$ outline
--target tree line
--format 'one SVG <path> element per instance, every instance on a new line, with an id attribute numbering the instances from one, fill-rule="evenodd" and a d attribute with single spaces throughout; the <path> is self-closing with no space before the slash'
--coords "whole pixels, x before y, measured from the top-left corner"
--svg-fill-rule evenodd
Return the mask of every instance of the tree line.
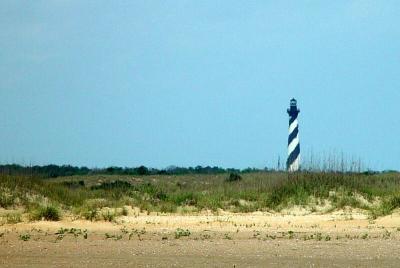
<path id="1" fill-rule="evenodd" d="M 33 166 L 26 166 L 15 164 L 7 164 L 3 165 L 0 165 L 0 174 L 9 175 L 36 175 L 51 178 L 67 176 L 82 175 L 141 175 L 173 175 L 196 174 L 210 174 L 233 173 L 245 173 L 269 170 L 267 168 L 263 169 L 249 168 L 243 169 L 225 168 L 214 166 L 179 167 L 173 166 L 163 169 L 150 168 L 145 166 L 131 167 L 120 167 L 114 166 L 103 168 L 96 168 L 80 167 L 68 165 L 45 165 L 41 166 L 37 165 Z"/>

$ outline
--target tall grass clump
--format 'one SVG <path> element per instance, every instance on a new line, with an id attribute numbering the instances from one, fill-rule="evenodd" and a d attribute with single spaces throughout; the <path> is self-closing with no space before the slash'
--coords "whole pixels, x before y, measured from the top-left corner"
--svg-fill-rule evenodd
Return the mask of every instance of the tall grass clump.
<path id="1" fill-rule="evenodd" d="M 21 222 L 22 222 L 22 214 L 19 212 L 12 211 L 14 212 L 9 212 L 2 216 L 0 222 L 2 224 L 6 223 L 7 224 L 15 224 Z"/>
<path id="2" fill-rule="evenodd" d="M 397 174 L 390 174 L 386 175 L 382 174 L 376 175 L 357 173 L 345 173 L 333 172 L 329 173 L 321 172 L 302 172 L 304 173 L 291 174 L 271 189 L 266 201 L 267 206 L 273 208 L 281 208 L 291 204 L 300 205 L 304 205 L 308 204 L 311 198 L 323 199 L 330 200 L 336 207 L 340 208 L 346 206 L 365 208 L 365 206 L 354 197 L 358 194 L 371 201 L 377 198 L 381 198 L 385 199 L 400 189 L 400 176 Z M 389 202 L 391 208 L 398 207 L 397 199 L 392 199 L 384 202 Z M 333 191 L 334 195 L 330 195 Z"/>
<path id="3" fill-rule="evenodd" d="M 386 197 L 385 197 L 379 205 L 372 208 L 371 211 L 371 216 L 372 218 L 376 218 L 380 216 L 383 216 L 391 214 L 395 209 L 400 208 L 400 193 L 396 193 Z"/>

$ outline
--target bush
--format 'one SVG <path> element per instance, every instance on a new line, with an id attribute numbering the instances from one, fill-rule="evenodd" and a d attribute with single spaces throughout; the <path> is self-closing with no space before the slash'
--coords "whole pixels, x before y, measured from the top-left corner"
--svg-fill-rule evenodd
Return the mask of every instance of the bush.
<path id="1" fill-rule="evenodd" d="M 104 212 L 103 211 L 102 216 L 105 221 L 107 221 L 111 222 L 115 220 L 115 212 L 110 212 L 112 211 L 108 210 Z"/>
<path id="2" fill-rule="evenodd" d="M 104 182 L 99 185 L 92 186 L 91 189 L 92 190 L 97 190 L 101 189 L 104 190 L 123 189 L 128 189 L 132 186 L 131 185 L 129 182 L 118 180 L 111 182 Z"/>
<path id="3" fill-rule="evenodd" d="M 57 207 L 49 205 L 50 206 L 40 207 L 31 215 L 31 219 L 34 220 L 40 220 L 55 221 L 59 221 L 61 218 L 61 213 L 59 209 Z"/>
<path id="4" fill-rule="evenodd" d="M 85 182 L 82 180 L 78 181 L 66 181 L 62 182 L 62 184 L 71 189 L 76 189 L 80 187 L 84 187 L 85 186 Z"/>
<path id="5" fill-rule="evenodd" d="M 242 180 L 242 178 L 239 174 L 235 173 L 230 173 L 229 177 L 225 179 L 225 181 L 230 182 L 238 181 Z"/>
<path id="6" fill-rule="evenodd" d="M 9 189 L 4 188 L 0 188 L 0 207 L 7 208 L 13 205 L 14 205 L 14 197 L 11 193 Z"/>
<path id="7" fill-rule="evenodd" d="M 171 213 L 176 212 L 177 208 L 175 204 L 167 202 L 161 204 L 159 210 L 160 208 L 160 212 L 165 213 Z"/>
<path id="8" fill-rule="evenodd" d="M 88 209 L 86 210 L 82 213 L 82 216 L 87 220 L 94 221 L 98 219 L 98 213 L 97 209 Z"/>
<path id="9" fill-rule="evenodd" d="M 136 169 L 139 176 L 140 175 L 147 175 L 149 174 L 149 170 L 148 168 L 144 166 L 141 166 Z"/>
<path id="10" fill-rule="evenodd" d="M 371 214 L 372 218 L 376 218 L 380 216 L 389 215 L 395 209 L 400 207 L 400 196 L 399 194 L 395 194 L 383 200 L 379 207 L 377 207 L 371 210 Z"/>
<path id="11" fill-rule="evenodd" d="M 129 215 L 129 211 L 128 207 L 124 206 L 122 209 L 122 215 L 124 216 L 128 216 Z"/>

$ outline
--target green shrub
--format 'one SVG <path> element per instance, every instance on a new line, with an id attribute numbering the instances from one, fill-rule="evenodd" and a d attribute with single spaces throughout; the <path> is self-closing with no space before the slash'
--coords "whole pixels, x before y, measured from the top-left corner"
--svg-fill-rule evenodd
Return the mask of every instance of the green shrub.
<path id="1" fill-rule="evenodd" d="M 176 205 L 168 202 L 166 203 L 162 203 L 160 206 L 160 212 L 165 213 L 171 213 L 176 212 L 177 208 Z"/>
<path id="2" fill-rule="evenodd" d="M 49 206 L 40 207 L 34 211 L 31 215 L 31 220 L 38 220 L 55 221 L 59 221 L 61 218 L 61 214 L 60 210 L 56 207 L 51 205 L 47 205 Z"/>
<path id="3" fill-rule="evenodd" d="M 104 212 L 103 211 L 102 216 L 105 221 L 107 221 L 111 222 L 115 220 L 115 212 L 110 212 L 112 211 L 108 210 Z"/>
<path id="4" fill-rule="evenodd" d="M 122 215 L 124 216 L 128 216 L 129 215 L 129 211 L 128 207 L 124 206 L 122 209 Z"/>
<path id="5" fill-rule="evenodd" d="M 88 209 L 81 213 L 83 217 L 87 220 L 94 221 L 98 219 L 98 210 L 96 209 Z"/>
<path id="6" fill-rule="evenodd" d="M 229 177 L 226 178 L 225 181 L 228 182 L 241 181 L 242 179 L 242 178 L 239 174 L 235 173 L 230 173 Z"/>
<path id="7" fill-rule="evenodd" d="M 76 189 L 80 187 L 84 187 L 85 185 L 84 181 L 82 180 L 78 181 L 64 181 L 62 184 L 71 189 Z"/>
<path id="8" fill-rule="evenodd" d="M 101 189 L 104 190 L 121 189 L 127 189 L 131 188 L 131 184 L 125 181 L 117 180 L 116 181 L 110 182 L 104 182 L 99 185 L 93 186 L 90 188 L 93 190 L 97 190 Z"/>

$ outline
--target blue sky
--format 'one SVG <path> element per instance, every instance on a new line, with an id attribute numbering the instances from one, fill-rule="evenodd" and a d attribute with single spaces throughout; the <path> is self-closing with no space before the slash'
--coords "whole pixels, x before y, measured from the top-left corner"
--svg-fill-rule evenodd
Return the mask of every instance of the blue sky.
<path id="1" fill-rule="evenodd" d="M 323 155 L 344 153 L 348 157 L 360 158 L 368 167 L 376 169 L 400 169 L 399 120 L 400 82 L 400 7 L 397 1 L 64 1 L 0 1 L 0 163 L 41 164 L 55 163 L 100 167 L 112 165 L 125 166 L 147 165 L 153 167 L 207 165 L 229 167 L 275 167 L 278 157 L 286 158 L 288 118 L 286 111 L 290 98 L 297 97 L 300 110 L 300 138 L 303 154 Z"/>

